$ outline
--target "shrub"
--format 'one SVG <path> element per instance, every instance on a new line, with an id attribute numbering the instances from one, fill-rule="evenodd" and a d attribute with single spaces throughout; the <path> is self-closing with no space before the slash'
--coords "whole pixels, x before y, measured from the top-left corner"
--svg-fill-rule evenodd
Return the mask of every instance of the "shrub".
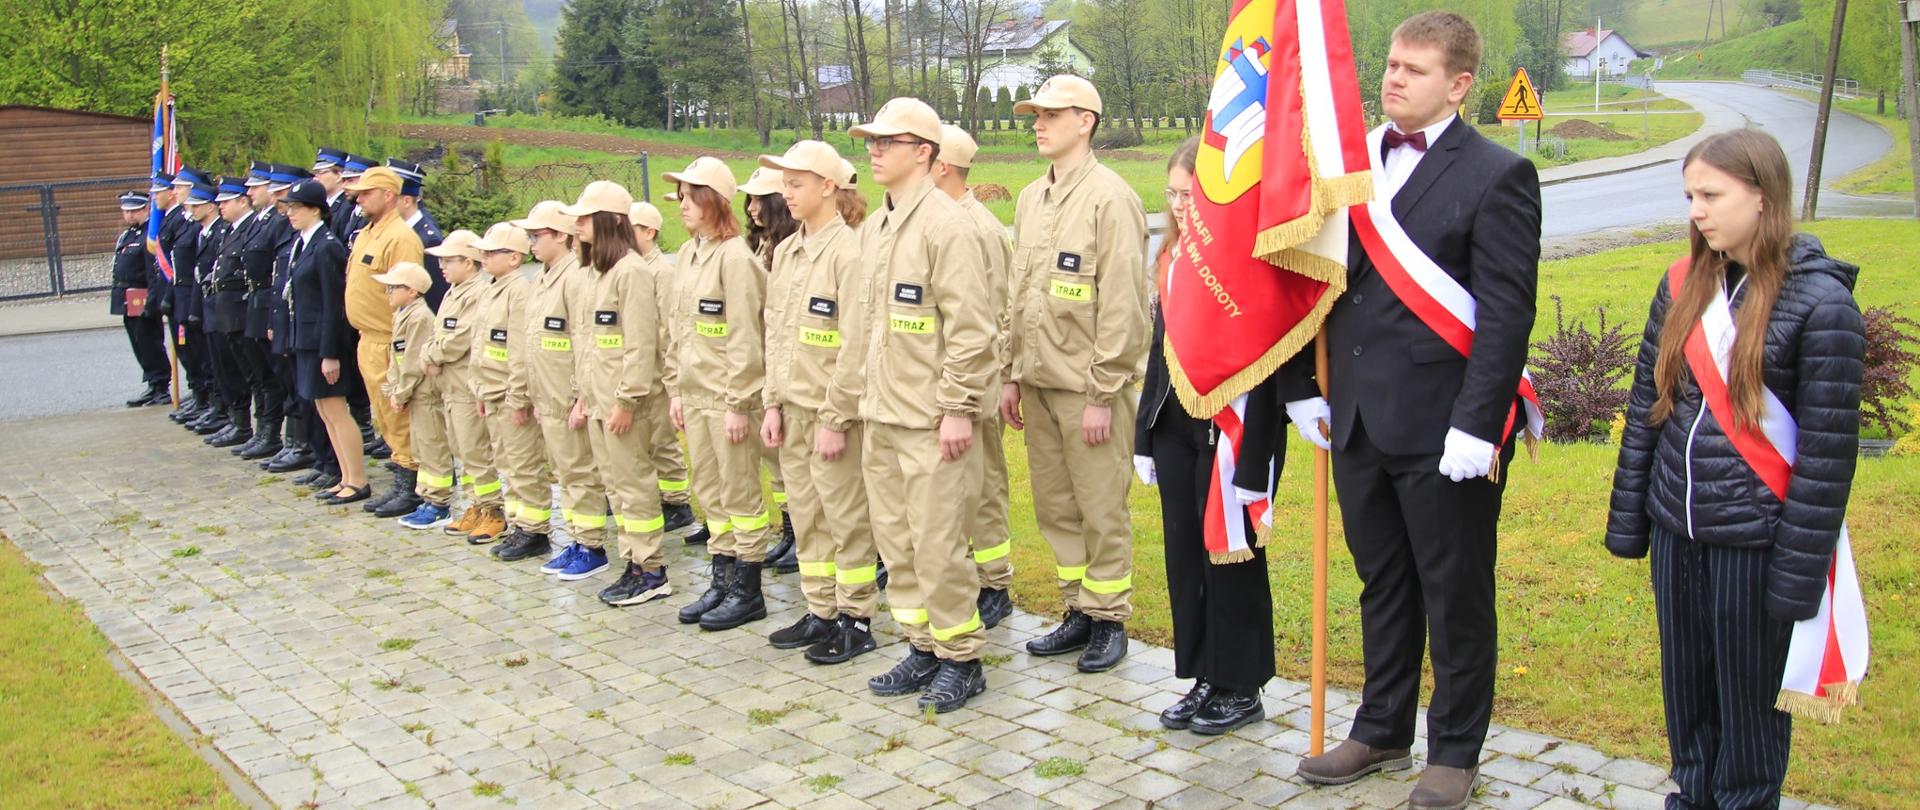
<path id="1" fill-rule="evenodd" d="M 457 150 L 450 149 L 446 152 L 441 171 L 429 177 L 423 202 L 445 232 L 464 228 L 481 234 L 492 224 L 519 214 L 506 187 L 503 147 L 497 140 L 487 146 L 484 163 L 471 169 L 463 165 Z"/>
<path id="2" fill-rule="evenodd" d="M 1613 418 L 1623 410 L 1631 392 L 1619 383 L 1632 372 L 1635 348 L 1623 324 L 1607 325 L 1604 308 L 1599 308 L 1598 330 L 1589 329 L 1583 321 L 1569 326 L 1563 318 L 1561 297 L 1554 296 L 1556 327 L 1554 334 L 1534 346 L 1538 353 L 1531 362 L 1534 384 L 1546 421 L 1546 435 L 1549 440 L 1568 441 L 1597 439 L 1608 436 Z"/>
<path id="3" fill-rule="evenodd" d="M 1863 421 L 1878 425 L 1891 439 L 1913 427 L 1911 421 L 1902 412 L 1901 402 L 1915 395 L 1915 389 L 1910 381 L 1916 363 L 1920 363 L 1920 353 L 1909 347 L 1920 341 L 1909 329 L 1920 328 L 1920 322 L 1900 315 L 1888 307 L 1873 307 L 1862 312 L 1866 342 L 1861 408 Z"/>

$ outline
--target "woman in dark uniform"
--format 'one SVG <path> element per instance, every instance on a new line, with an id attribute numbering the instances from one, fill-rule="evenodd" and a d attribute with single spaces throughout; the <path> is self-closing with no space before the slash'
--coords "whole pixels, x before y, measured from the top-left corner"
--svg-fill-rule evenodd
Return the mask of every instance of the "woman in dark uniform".
<path id="1" fill-rule="evenodd" d="M 348 411 L 346 396 L 358 384 L 353 363 L 342 361 L 355 357 L 358 336 L 345 318 L 346 248 L 327 225 L 326 189 L 316 180 L 303 180 L 289 190 L 286 198 L 288 221 L 296 233 L 288 286 L 295 359 L 295 384 L 299 397 L 313 401 L 329 437 L 340 468 L 338 485 L 323 489 L 316 496 L 332 506 L 365 500 L 370 494 L 358 428 Z"/>
<path id="2" fill-rule="evenodd" d="M 1135 466 L 1143 483 L 1158 485 L 1162 503 L 1165 558 L 1174 640 L 1176 676 L 1195 680 L 1189 693 L 1159 716 L 1163 726 L 1206 735 L 1223 734 L 1265 718 L 1259 690 L 1275 675 L 1271 596 L 1263 548 L 1253 547 L 1250 561 L 1214 563 L 1203 543 L 1204 524 L 1219 432 L 1212 421 L 1191 416 L 1172 390 L 1164 356 L 1166 323 L 1159 300 L 1180 234 L 1179 224 L 1191 200 L 1198 138 L 1182 143 L 1169 161 L 1168 175 L 1169 228 L 1156 256 L 1153 339 L 1136 426 Z M 1237 465 L 1245 474 L 1232 483 L 1268 491 L 1269 485 L 1248 480 L 1267 475 L 1268 460 L 1284 456 L 1284 438 L 1276 408 L 1249 408 Z M 1272 378 L 1248 395 L 1255 401 L 1278 401 Z M 1238 510 L 1250 539 L 1256 531 L 1244 510 Z"/>

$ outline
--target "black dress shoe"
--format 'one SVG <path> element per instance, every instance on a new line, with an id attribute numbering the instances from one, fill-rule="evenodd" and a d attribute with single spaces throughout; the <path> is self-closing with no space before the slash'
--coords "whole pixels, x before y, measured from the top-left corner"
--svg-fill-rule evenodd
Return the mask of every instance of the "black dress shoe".
<path id="1" fill-rule="evenodd" d="M 310 446 L 305 441 L 290 446 L 268 464 L 267 471 L 276 473 L 291 472 L 311 468 L 317 460 Z"/>
<path id="2" fill-rule="evenodd" d="M 981 588 L 977 598 L 977 609 L 985 628 L 992 629 L 1011 614 L 1013 607 L 1008 591 L 1004 589 Z"/>
<path id="3" fill-rule="evenodd" d="M 147 406 L 151 406 L 168 405 L 172 404 L 172 395 L 164 386 L 155 390 L 142 405 Z"/>
<path id="4" fill-rule="evenodd" d="M 197 435 L 208 436 L 216 433 L 230 425 L 228 417 L 218 408 L 209 407 L 201 416 L 187 426 Z"/>
<path id="5" fill-rule="evenodd" d="M 231 448 L 243 445 L 253 439 L 254 435 L 251 428 L 241 423 L 230 427 L 230 432 L 226 433 L 224 438 L 209 442 L 214 448 Z M 217 439 L 221 434 L 216 434 Z"/>
<path id="6" fill-rule="evenodd" d="M 325 501 L 332 497 L 337 488 L 341 483 L 338 476 L 329 476 L 311 483 L 315 490 L 312 497 L 316 500 Z M 370 484 L 365 487 L 371 492 Z"/>
<path id="7" fill-rule="evenodd" d="M 389 499 L 382 503 L 380 507 L 372 512 L 376 518 L 395 518 L 404 516 L 412 513 L 422 505 L 423 501 L 419 496 L 411 492 L 407 492 Z"/>
<path id="8" fill-rule="evenodd" d="M 936 713 L 946 713 L 963 707 L 971 698 L 984 692 L 986 685 L 982 661 L 976 660 L 965 662 L 941 660 L 938 671 L 918 701 L 921 710 L 931 709 Z"/>
<path id="9" fill-rule="evenodd" d="M 1051 656 L 1079 650 L 1087 645 L 1092 635 L 1092 620 L 1086 614 L 1070 609 L 1065 615 L 1060 625 L 1046 635 L 1028 642 L 1026 648 L 1030 654 L 1042 656 Z"/>
<path id="10" fill-rule="evenodd" d="M 841 615 L 827 636 L 806 651 L 803 656 L 810 662 L 827 665 L 843 663 L 862 654 L 873 651 L 877 646 L 870 632 L 870 620 Z"/>
<path id="11" fill-rule="evenodd" d="M 1191 718 L 1189 729 L 1194 733 L 1209 736 L 1222 735 L 1265 718 L 1263 703 L 1258 691 L 1247 692 L 1221 689 Z"/>
<path id="12" fill-rule="evenodd" d="M 350 487 L 342 490 L 324 501 L 328 505 L 335 506 L 353 503 L 364 500 L 371 495 L 371 484 L 364 484 L 357 487 Z"/>
<path id="13" fill-rule="evenodd" d="M 305 486 L 323 478 L 326 472 L 315 466 L 291 479 L 291 483 L 296 485 Z"/>
<path id="14" fill-rule="evenodd" d="M 257 460 L 266 459 L 280 452 L 285 447 L 277 431 L 264 434 L 258 445 L 249 450 L 241 450 L 240 457 L 246 460 Z"/>
<path id="15" fill-rule="evenodd" d="M 1127 654 L 1127 641 L 1123 623 L 1117 622 L 1094 620 L 1089 640 L 1077 663 L 1078 671 L 1090 673 L 1107 671 L 1114 668 Z"/>
<path id="16" fill-rule="evenodd" d="M 132 397 L 125 401 L 125 405 L 130 408 L 141 407 L 153 404 L 153 401 L 156 391 L 164 392 L 156 386 L 150 385 L 140 393 Z"/>
<path id="17" fill-rule="evenodd" d="M 1164 728 L 1178 730 L 1189 728 L 1193 718 L 1212 698 L 1216 691 L 1214 686 L 1203 679 L 1197 679 L 1194 685 L 1182 699 L 1161 712 L 1159 719 Z"/>

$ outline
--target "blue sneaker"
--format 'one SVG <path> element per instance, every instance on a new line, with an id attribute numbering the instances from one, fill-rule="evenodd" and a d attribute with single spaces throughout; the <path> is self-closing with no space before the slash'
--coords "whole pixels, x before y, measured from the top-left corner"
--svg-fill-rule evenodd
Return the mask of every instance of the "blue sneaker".
<path id="1" fill-rule="evenodd" d="M 574 581 L 587 578 L 609 568 L 608 558 L 604 548 L 592 548 L 580 547 L 566 567 L 557 574 L 557 579 L 563 581 Z"/>
<path id="2" fill-rule="evenodd" d="M 552 574 L 559 573 L 567 568 L 576 554 L 583 550 L 582 546 L 576 542 L 568 545 L 559 553 L 550 558 L 540 569 L 541 573 Z"/>
<path id="3" fill-rule="evenodd" d="M 422 530 L 442 527 L 450 522 L 450 510 L 444 506 L 438 506 L 428 503 L 423 503 L 410 514 L 398 519 L 399 524 L 409 529 Z"/>

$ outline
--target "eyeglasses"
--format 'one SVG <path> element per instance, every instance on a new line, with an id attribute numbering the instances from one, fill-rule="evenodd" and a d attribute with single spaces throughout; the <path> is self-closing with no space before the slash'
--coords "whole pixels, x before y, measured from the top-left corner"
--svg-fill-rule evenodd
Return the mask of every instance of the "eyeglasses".
<path id="1" fill-rule="evenodd" d="M 903 145 L 914 146 L 923 142 L 916 138 L 885 137 L 881 138 L 867 138 L 866 147 L 870 154 L 881 154 L 894 145 Z"/>
<path id="2" fill-rule="evenodd" d="M 1192 189 L 1178 190 L 1171 188 L 1164 189 L 1164 196 L 1169 203 L 1190 203 L 1193 197 Z"/>

